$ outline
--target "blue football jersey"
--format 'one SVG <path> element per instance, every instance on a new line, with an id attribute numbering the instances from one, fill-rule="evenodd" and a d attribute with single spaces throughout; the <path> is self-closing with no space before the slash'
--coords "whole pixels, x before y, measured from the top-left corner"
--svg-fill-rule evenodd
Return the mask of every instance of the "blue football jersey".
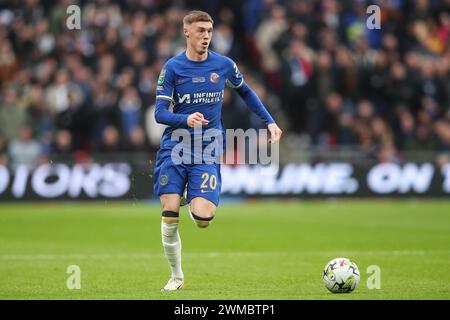
<path id="1" fill-rule="evenodd" d="M 233 60 L 229 58 L 209 50 L 207 59 L 203 61 L 193 61 L 188 59 L 185 51 L 175 56 L 168 60 L 161 71 L 158 80 L 156 98 L 170 101 L 173 105 L 173 113 L 178 114 L 191 114 L 197 112 L 203 113 L 205 119 L 209 121 L 208 125 L 204 126 L 202 130 L 213 129 L 219 129 L 223 134 L 223 138 L 225 141 L 224 129 L 221 117 L 223 95 L 225 86 L 233 88 L 238 88 L 243 85 L 244 81 L 243 77 Z M 167 127 L 163 135 L 161 142 L 160 150 L 171 150 L 177 143 L 177 141 L 171 141 L 171 133 L 177 128 Z M 192 136 L 195 129 L 188 128 Z M 203 145 L 208 145 L 210 142 L 204 140 Z"/>

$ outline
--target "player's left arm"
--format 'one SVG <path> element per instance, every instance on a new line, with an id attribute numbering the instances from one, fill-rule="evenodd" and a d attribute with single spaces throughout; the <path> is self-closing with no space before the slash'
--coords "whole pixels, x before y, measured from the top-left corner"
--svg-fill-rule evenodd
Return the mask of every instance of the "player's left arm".
<path id="1" fill-rule="evenodd" d="M 239 71 L 235 63 L 231 61 L 233 65 L 232 69 L 231 69 L 227 78 L 227 86 L 234 88 L 245 102 L 252 112 L 259 116 L 266 124 L 271 136 L 269 140 L 270 143 L 275 143 L 280 140 L 282 134 L 282 130 L 278 127 L 274 120 L 261 101 L 254 91 L 245 82 L 242 75 Z"/>

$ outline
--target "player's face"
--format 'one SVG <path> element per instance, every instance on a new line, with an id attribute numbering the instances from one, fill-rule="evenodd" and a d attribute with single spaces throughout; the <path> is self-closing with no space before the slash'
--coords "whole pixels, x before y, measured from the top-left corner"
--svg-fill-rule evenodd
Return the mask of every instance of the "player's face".
<path id="1" fill-rule="evenodd" d="M 193 23 L 185 29 L 185 34 L 187 38 L 188 44 L 194 49 L 197 54 L 203 54 L 207 52 L 212 36 L 213 27 L 211 22 L 206 22 L 200 21 Z"/>

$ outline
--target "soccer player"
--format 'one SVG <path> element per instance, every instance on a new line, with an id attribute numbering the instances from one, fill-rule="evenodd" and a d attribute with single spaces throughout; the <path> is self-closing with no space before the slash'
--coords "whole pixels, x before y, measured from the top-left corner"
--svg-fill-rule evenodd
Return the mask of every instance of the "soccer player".
<path id="1" fill-rule="evenodd" d="M 160 198 L 162 209 L 161 233 L 164 250 L 171 269 L 171 277 L 162 290 L 172 291 L 182 288 L 184 284 L 184 276 L 181 265 L 181 241 L 178 229 L 180 202 L 187 184 L 186 199 L 190 215 L 198 227 L 206 228 L 214 217 L 218 205 L 221 185 L 220 164 L 203 163 L 175 164 L 171 156 L 177 141 L 172 141 L 171 136 L 175 129 L 188 129 L 191 135 L 194 136 L 194 127 L 204 129 L 217 129 L 224 132 L 221 116 L 223 93 L 225 85 L 235 89 L 251 110 L 264 120 L 270 133 L 270 143 L 275 143 L 280 139 L 282 132 L 252 89 L 246 84 L 235 63 L 229 58 L 218 54 L 208 49 L 212 37 L 213 21 L 208 13 L 200 11 L 192 11 L 183 18 L 183 29 L 187 44 L 186 50 L 168 60 L 161 71 L 158 79 L 155 116 L 156 121 L 168 126 L 163 134 L 154 169 L 154 191 Z M 173 113 L 168 109 L 173 103 Z"/>

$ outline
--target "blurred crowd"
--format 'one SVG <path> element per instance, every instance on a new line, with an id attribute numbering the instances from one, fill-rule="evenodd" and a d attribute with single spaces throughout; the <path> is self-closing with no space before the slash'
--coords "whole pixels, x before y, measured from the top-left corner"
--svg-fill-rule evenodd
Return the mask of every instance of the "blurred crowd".
<path id="1" fill-rule="evenodd" d="M 210 13 L 215 22 L 211 49 L 234 59 L 249 84 L 257 93 L 284 131 L 287 146 L 299 136 L 306 137 L 311 145 L 332 148 L 350 146 L 361 149 L 381 161 L 400 161 L 404 152 L 409 150 L 450 152 L 450 0 L 388 0 L 384 1 L 344 0 L 207 0 L 126 0 L 122 1 L 102 0 L 90 1 L 56 0 L 52 1 L 23 0 L 0 4 L 0 163 L 35 165 L 56 156 L 82 162 L 96 152 L 108 153 L 157 150 L 161 128 L 153 119 L 156 83 L 159 72 L 165 61 L 186 48 L 182 28 L 182 18 L 189 9 L 201 9 Z M 226 128 L 262 128 L 262 122 L 249 112 L 242 100 L 230 89 L 224 95 L 223 116 Z M 67 26 L 67 7 L 76 3 L 81 9 L 81 30 L 70 30 Z M 380 6 L 380 29 L 369 29 L 366 24 L 370 14 L 365 12 L 371 3 Z"/>

